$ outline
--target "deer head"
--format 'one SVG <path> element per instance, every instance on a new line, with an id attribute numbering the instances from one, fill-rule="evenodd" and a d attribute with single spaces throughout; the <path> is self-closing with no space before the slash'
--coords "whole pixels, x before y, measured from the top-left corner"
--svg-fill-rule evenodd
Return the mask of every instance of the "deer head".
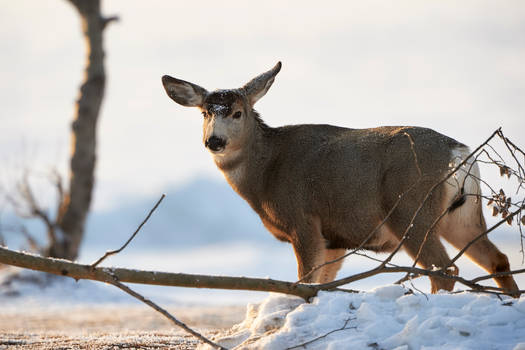
<path id="1" fill-rule="evenodd" d="M 257 122 L 253 109 L 254 104 L 268 91 L 281 67 L 281 62 L 278 62 L 272 69 L 254 78 L 241 88 L 235 89 L 222 89 L 209 92 L 205 89 L 195 84 L 166 75 L 162 77 L 163 85 L 169 97 L 179 104 L 188 107 L 198 107 L 204 116 L 203 131 L 203 142 L 206 148 L 216 157 L 224 156 L 241 149 L 245 144 Z"/>

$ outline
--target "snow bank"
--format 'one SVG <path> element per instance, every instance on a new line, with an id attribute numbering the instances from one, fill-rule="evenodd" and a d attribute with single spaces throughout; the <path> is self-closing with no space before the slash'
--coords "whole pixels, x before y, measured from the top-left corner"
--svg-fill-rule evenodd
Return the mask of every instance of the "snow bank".
<path id="1" fill-rule="evenodd" d="M 401 350 L 418 349 L 498 349 L 525 350 L 525 296 L 518 300 L 509 298 L 501 300 L 493 296 L 467 293 L 457 294 L 418 295 L 408 294 L 402 286 L 388 285 L 364 293 L 352 294 L 341 292 L 323 292 L 310 303 L 304 303 L 301 298 L 272 294 L 259 305 L 249 305 L 245 320 L 226 333 L 216 337 L 216 341 L 229 349 L 274 349 L 279 350 L 300 348 L 313 349 L 393 349 Z"/>

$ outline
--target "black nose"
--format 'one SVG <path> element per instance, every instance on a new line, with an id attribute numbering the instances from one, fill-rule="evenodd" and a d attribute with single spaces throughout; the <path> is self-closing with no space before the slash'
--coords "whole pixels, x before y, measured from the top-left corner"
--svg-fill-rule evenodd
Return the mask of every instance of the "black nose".
<path id="1" fill-rule="evenodd" d="M 205 141 L 205 146 L 211 150 L 214 151 L 218 151 L 224 148 L 226 144 L 226 141 L 223 139 L 219 137 L 215 136 L 212 136 Z"/>

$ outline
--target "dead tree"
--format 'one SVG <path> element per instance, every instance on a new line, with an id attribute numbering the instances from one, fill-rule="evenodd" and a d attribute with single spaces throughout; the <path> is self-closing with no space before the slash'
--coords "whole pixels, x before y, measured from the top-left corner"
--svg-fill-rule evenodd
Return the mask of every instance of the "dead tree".
<path id="1" fill-rule="evenodd" d="M 48 248 L 47 255 L 72 259 L 77 257 L 84 230 L 86 220 L 91 202 L 94 183 L 94 175 L 96 160 L 96 131 L 99 114 L 104 94 L 106 77 L 104 67 L 103 32 L 107 24 L 116 17 L 102 18 L 99 0 L 68 0 L 79 12 L 87 48 L 87 59 L 85 79 L 80 89 L 80 96 L 77 102 L 74 120 L 72 124 L 72 151 L 70 167 L 70 175 L 69 192 L 63 195 L 57 217 L 54 239 Z"/>
<path id="2" fill-rule="evenodd" d="M 104 66 L 103 33 L 108 23 L 118 18 L 116 17 L 102 17 L 100 0 L 68 0 L 79 13 L 86 45 L 86 57 L 85 78 L 80 88 L 79 95 L 75 108 L 75 113 L 71 127 L 72 131 L 71 138 L 71 155 L 69 175 L 69 185 L 66 190 L 58 173 L 53 174 L 53 181 L 56 186 L 58 194 L 57 213 L 54 218 L 49 215 L 46 210 L 40 207 L 32 191 L 27 173 L 18 185 L 19 196 L 11 198 L 11 202 L 18 213 L 22 212 L 24 217 L 35 217 L 41 219 L 46 226 L 49 245 L 40 252 L 44 255 L 72 260 L 76 259 L 84 233 L 85 224 L 90 207 L 95 180 L 97 124 L 104 95 L 106 78 Z"/>

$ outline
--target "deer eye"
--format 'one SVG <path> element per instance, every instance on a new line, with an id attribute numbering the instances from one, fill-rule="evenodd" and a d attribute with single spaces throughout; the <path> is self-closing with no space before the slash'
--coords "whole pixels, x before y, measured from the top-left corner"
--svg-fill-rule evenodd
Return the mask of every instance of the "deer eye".
<path id="1" fill-rule="evenodd" d="M 240 118 L 242 113 L 240 111 L 236 111 L 238 112 L 234 113 L 233 118 L 236 119 Z"/>

